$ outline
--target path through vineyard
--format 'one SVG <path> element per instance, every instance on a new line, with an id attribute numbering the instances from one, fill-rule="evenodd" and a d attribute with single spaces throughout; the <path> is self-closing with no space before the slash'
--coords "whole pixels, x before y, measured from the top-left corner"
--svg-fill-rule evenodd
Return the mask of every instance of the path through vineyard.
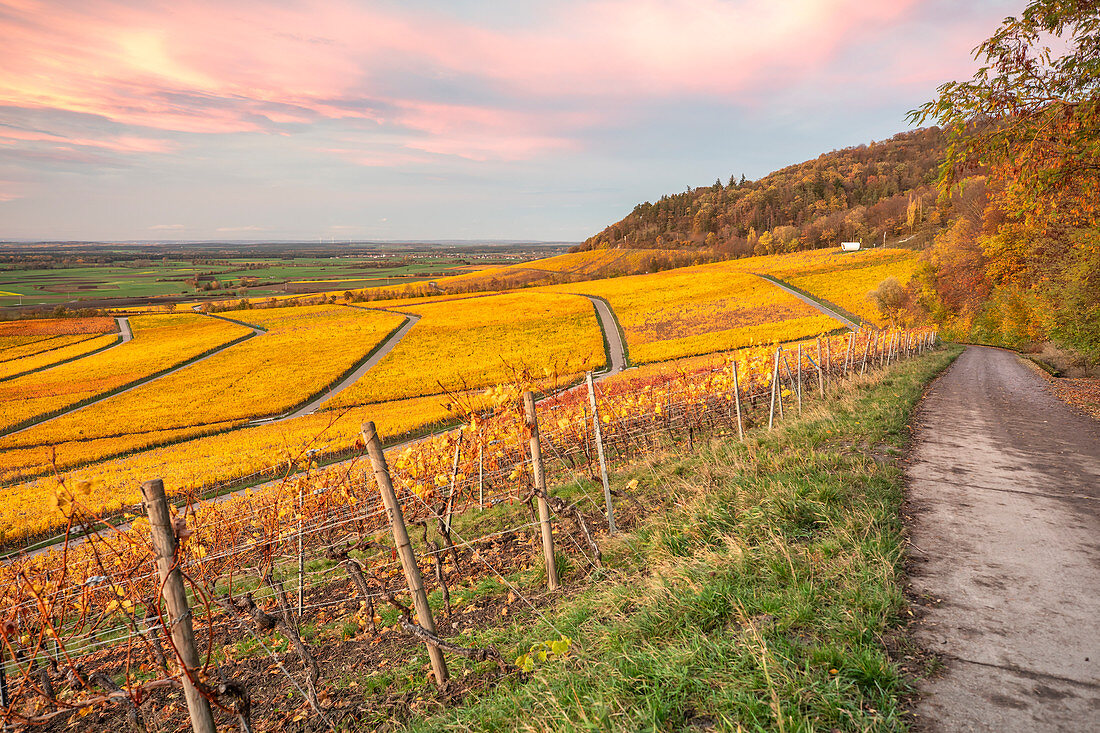
<path id="1" fill-rule="evenodd" d="M 313 412 L 322 404 L 362 377 L 397 345 L 421 317 L 413 314 L 404 314 L 408 320 L 387 338 L 369 359 L 326 393 L 290 414 L 278 418 L 256 421 L 263 424 L 290 419 Z M 603 300 L 588 297 L 595 307 L 600 326 L 609 345 L 610 359 L 606 369 L 600 374 L 596 381 L 618 373 L 626 369 L 625 356 L 626 349 L 611 308 Z M 232 491 L 203 500 L 200 504 L 221 502 L 237 492 Z M 389 448 L 396 451 L 425 439 L 425 435 Z M 249 488 L 254 490 L 280 483 L 286 479 L 278 478 Z M 47 545 L 30 552 L 29 557 L 47 553 L 51 546 Z M 355 458 L 336 462 L 333 466 L 344 465 L 359 458 Z M 119 524 L 118 529 L 129 529 L 130 523 Z M 84 542 L 82 538 L 70 543 L 77 544 Z M 257 334 L 264 333 L 257 328 Z"/>
<path id="2" fill-rule="evenodd" d="M 856 332 L 860 332 L 861 324 L 842 315 L 836 310 L 825 305 L 820 301 L 816 300 L 775 278 L 770 276 L 758 275 L 760 277 L 770 282 L 791 295 L 795 297 L 826 315 L 838 321 L 843 325 L 851 329 Z"/>
<path id="3" fill-rule="evenodd" d="M 330 389 L 307 404 L 283 416 L 272 419 L 256 422 L 269 422 L 285 420 L 309 414 L 313 412 L 326 402 L 355 383 L 390 353 L 413 327 L 420 320 L 420 316 L 413 314 L 401 314 L 406 316 L 406 321 L 384 341 L 377 348 L 363 363 Z"/>
<path id="4" fill-rule="evenodd" d="M 1100 423 L 1075 413 L 1050 393 L 1044 379 L 1012 352 L 971 346 L 932 387 L 918 414 L 912 462 L 908 470 L 910 510 L 912 517 L 911 580 L 917 603 L 924 608 L 914 629 L 919 645 L 944 659 L 945 670 L 922 684 L 924 697 L 917 706 L 921 729 L 951 731 L 1092 730 L 1100 716 Z"/>
<path id="5" fill-rule="evenodd" d="M 139 379 L 124 388 L 107 393 L 97 398 L 58 412 L 42 419 L 37 420 L 21 428 L 4 433 L 0 433 L 0 437 L 15 435 L 66 415 L 91 406 L 116 396 L 127 393 L 152 381 L 163 378 L 196 364 L 211 358 L 221 352 L 236 345 L 239 341 L 233 341 L 210 351 L 201 357 L 185 362 L 175 367 L 156 374 L 152 376 Z M 121 340 L 111 348 L 130 342 L 133 338 L 132 329 L 127 317 L 116 318 L 120 328 Z M 88 354 L 80 358 L 85 358 L 94 354 L 102 354 L 105 349 Z M 263 333 L 262 329 L 253 328 L 255 336 Z"/>

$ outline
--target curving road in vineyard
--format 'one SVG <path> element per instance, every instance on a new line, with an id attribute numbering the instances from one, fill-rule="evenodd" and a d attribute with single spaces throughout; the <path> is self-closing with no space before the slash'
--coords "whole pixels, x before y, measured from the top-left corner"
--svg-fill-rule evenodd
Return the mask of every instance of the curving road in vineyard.
<path id="1" fill-rule="evenodd" d="M 397 346 L 420 319 L 419 315 L 394 311 L 381 311 L 405 316 L 406 320 L 377 347 L 362 364 L 325 392 L 301 407 L 284 415 L 266 419 L 254 421 L 250 424 L 268 424 L 291 419 L 312 413 L 323 404 L 354 384 L 383 359 Z M 361 308 L 365 310 L 381 310 L 375 309 Z"/>
<path id="2" fill-rule="evenodd" d="M 122 394 L 174 373 L 210 358 L 221 352 L 255 336 L 266 332 L 260 328 L 231 319 L 221 318 L 253 329 L 253 333 L 225 344 L 212 350 L 200 357 L 186 362 L 177 366 L 135 381 L 118 390 L 36 421 L 13 431 L 0 433 L 0 437 L 5 437 L 17 434 L 32 428 Z M 121 329 L 123 320 L 127 322 L 122 333 L 124 339 L 110 348 L 114 348 L 133 339 L 128 319 L 118 319 Z M 104 353 L 106 349 L 94 353 L 98 355 Z"/>
<path id="3" fill-rule="evenodd" d="M 1077 413 L 1051 394 L 1046 380 L 1011 351 L 970 346 L 932 386 L 916 417 L 915 446 L 908 471 L 911 524 L 911 587 L 922 610 L 913 632 L 921 646 L 945 662 L 945 671 L 921 683 L 923 696 L 916 708 L 921 731 L 1094 731 L 1100 718 L 1100 422 Z"/>
<path id="4" fill-rule="evenodd" d="M 609 346 L 610 361 L 605 370 L 596 377 L 596 381 L 600 381 L 623 371 L 626 367 L 626 348 L 614 314 L 610 306 L 605 300 L 591 296 L 586 296 L 595 307 L 600 327 Z"/>
<path id="5" fill-rule="evenodd" d="M 757 276 L 776 286 L 826 315 L 836 320 L 848 328 L 855 332 L 859 332 L 861 328 L 860 324 L 844 316 L 837 311 L 810 297 L 777 279 L 767 275 L 757 274 Z"/>

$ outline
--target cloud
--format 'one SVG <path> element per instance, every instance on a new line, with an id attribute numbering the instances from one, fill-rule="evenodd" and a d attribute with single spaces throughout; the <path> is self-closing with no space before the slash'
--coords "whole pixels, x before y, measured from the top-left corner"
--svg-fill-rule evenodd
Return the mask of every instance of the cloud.
<path id="1" fill-rule="evenodd" d="M 137 153 L 142 154 L 171 152 L 177 149 L 177 145 L 167 140 L 127 135 L 121 135 L 99 139 L 74 137 L 38 130 L 23 129 L 9 124 L 0 123 L 0 145 L 15 145 L 21 143 L 48 143 L 52 149 L 81 148 L 95 148 L 120 153 Z"/>
<path id="2" fill-rule="evenodd" d="M 247 225 L 245 226 L 223 227 L 219 227 L 215 229 L 216 232 L 223 233 L 246 232 L 261 232 L 267 230 L 263 227 L 252 225 Z"/>
<path id="3" fill-rule="evenodd" d="M 327 120 L 341 120 L 370 132 L 403 132 L 405 148 L 473 160 L 520 160 L 578 148 L 585 129 L 630 115 L 630 106 L 693 96 L 728 97 L 733 103 L 754 104 L 776 87 L 815 75 L 857 38 L 902 22 L 919 0 L 868 3 L 863 0 L 796 0 L 780 3 L 715 0 L 604 0 L 554 3 L 538 7 L 519 23 L 496 27 L 488 13 L 463 17 L 390 5 L 302 0 L 276 4 L 247 0 L 227 4 L 205 0 L 132 4 L 110 0 L 89 0 L 81 4 L 53 3 L 15 5 L 0 15 L 0 35 L 9 40 L 0 49 L 0 102 L 28 109 L 62 110 L 98 116 L 121 126 L 190 134 L 280 134 Z M 173 147 L 146 134 L 101 140 L 53 141 L 47 132 L 43 141 L 100 147 L 117 152 L 165 152 Z M 387 158 L 364 154 L 366 166 Z"/>
<path id="4" fill-rule="evenodd" d="M 160 231 L 175 231 L 184 230 L 186 227 L 182 224 L 158 224 L 148 227 L 149 230 Z"/>

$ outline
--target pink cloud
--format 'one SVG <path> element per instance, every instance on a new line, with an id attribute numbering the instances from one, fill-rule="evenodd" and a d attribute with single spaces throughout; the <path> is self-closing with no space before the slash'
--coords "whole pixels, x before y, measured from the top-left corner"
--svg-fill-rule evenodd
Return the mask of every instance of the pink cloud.
<path id="1" fill-rule="evenodd" d="M 52 143 L 56 147 L 64 148 L 72 146 L 97 148 L 120 153 L 167 153 L 175 150 L 179 147 L 170 141 L 125 135 L 102 139 L 88 138 L 76 138 L 45 132 L 0 126 L 0 145 L 12 145 L 25 142 L 37 142 Z"/>
<path id="2" fill-rule="evenodd" d="M 337 120 L 391 135 L 389 153 L 361 152 L 363 161 L 399 160 L 415 151 L 475 159 L 519 159 L 576 148 L 576 132 L 619 113 L 633 103 L 695 96 L 750 104 L 776 87 L 820 76 L 847 44 L 864 42 L 868 31 L 898 24 L 923 0 L 795 0 L 783 3 L 710 0 L 602 0 L 554 4 L 530 25 L 502 29 L 483 22 L 386 6 L 372 7 L 345 0 L 295 0 L 277 4 L 251 0 L 229 3 L 201 0 L 124 4 L 110 0 L 90 0 L 77 4 L 1 0 L 0 35 L 8 40 L 0 47 L 0 104 L 27 109 L 86 113 L 144 129 L 203 134 L 281 132 L 281 127 Z M 433 80 L 459 99 L 467 79 L 500 103 L 445 103 L 402 88 L 398 74 Z M 96 142 L 46 139 L 37 141 L 90 146 L 121 152 L 165 152 L 145 134 Z M 508 108 L 530 108 L 533 103 L 591 112 L 515 112 Z M 355 148 L 337 147 L 341 155 L 354 155 Z"/>

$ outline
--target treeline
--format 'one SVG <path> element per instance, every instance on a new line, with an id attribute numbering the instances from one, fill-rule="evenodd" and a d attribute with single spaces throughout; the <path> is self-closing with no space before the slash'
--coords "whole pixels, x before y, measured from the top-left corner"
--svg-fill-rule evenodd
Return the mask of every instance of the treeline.
<path id="1" fill-rule="evenodd" d="M 936 173 L 945 148 L 945 135 L 938 127 L 897 134 L 886 141 L 830 152 L 812 160 L 776 171 L 756 181 L 734 178 L 659 199 L 656 203 L 640 203 L 628 216 L 577 246 L 574 251 L 608 248 L 708 248 L 732 256 L 759 255 L 836 246 L 842 241 L 880 242 L 884 236 L 895 239 L 909 237 L 926 242 L 951 216 L 951 210 L 936 206 Z"/>
<path id="2" fill-rule="evenodd" d="M 1079 366 L 1100 365 L 1100 145 L 1100 17 L 1093 4 L 1067 4 L 1057 0 L 1033 0 L 1018 18 L 1010 18 L 975 52 L 982 68 L 970 81 L 941 85 L 938 98 L 910 114 L 914 121 L 936 120 L 949 131 L 950 139 L 940 181 L 941 198 L 951 196 L 968 201 L 951 227 L 936 237 L 923 266 L 905 289 L 894 289 L 892 305 L 899 319 L 934 321 L 948 337 L 1038 351 L 1049 342 L 1069 350 Z M 1043 45 L 1056 36 L 1065 52 L 1053 55 Z"/>

